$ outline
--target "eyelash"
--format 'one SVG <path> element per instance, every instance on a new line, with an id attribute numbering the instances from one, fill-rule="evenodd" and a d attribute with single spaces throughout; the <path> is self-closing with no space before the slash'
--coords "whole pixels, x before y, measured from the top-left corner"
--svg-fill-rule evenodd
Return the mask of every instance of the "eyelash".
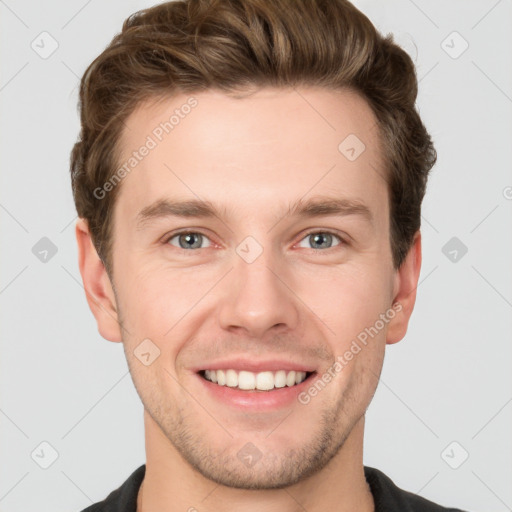
<path id="1" fill-rule="evenodd" d="M 313 230 L 306 233 L 299 241 L 299 243 L 308 237 L 314 234 L 324 234 L 331 235 L 339 240 L 339 244 L 325 249 L 319 249 L 309 248 L 312 250 L 320 252 L 326 252 L 337 247 L 342 246 L 347 246 L 348 242 L 341 235 L 334 231 L 324 230 Z M 181 235 L 192 234 L 199 234 L 203 236 L 209 240 L 213 243 L 207 235 L 201 231 L 189 230 L 183 230 L 171 234 L 167 236 L 162 240 L 162 244 L 167 245 L 174 238 Z M 202 249 L 207 249 L 208 247 L 204 248 L 194 249 L 185 249 L 180 247 L 172 246 L 173 248 L 188 252 L 193 252 Z"/>

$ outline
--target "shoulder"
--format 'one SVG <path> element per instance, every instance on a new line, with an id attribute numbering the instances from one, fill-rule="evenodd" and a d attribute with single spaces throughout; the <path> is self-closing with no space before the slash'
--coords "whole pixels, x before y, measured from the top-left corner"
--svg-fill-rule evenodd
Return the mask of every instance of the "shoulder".
<path id="1" fill-rule="evenodd" d="M 375 503 L 375 512 L 392 512 L 396 511 L 405 512 L 465 512 L 459 509 L 443 507 L 420 496 L 401 489 L 395 485 L 391 479 L 381 471 L 375 468 L 364 466 L 364 471 L 366 479 L 371 489 Z"/>
<path id="2" fill-rule="evenodd" d="M 103 501 L 92 504 L 80 512 L 136 512 L 137 498 L 139 489 L 145 474 L 145 464 L 135 470 L 120 487 L 110 493 Z"/>

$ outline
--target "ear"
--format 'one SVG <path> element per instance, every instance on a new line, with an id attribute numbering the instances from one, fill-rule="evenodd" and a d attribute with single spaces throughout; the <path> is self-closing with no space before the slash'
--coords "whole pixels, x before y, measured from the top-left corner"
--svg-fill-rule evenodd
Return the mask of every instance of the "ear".
<path id="1" fill-rule="evenodd" d="M 408 323 L 414 307 L 416 298 L 416 293 L 420 272 L 422 259 L 421 250 L 421 234 L 419 230 L 415 234 L 412 245 L 405 259 L 400 267 L 396 272 L 395 278 L 393 308 L 396 313 L 393 319 L 389 322 L 388 327 L 386 343 L 393 344 L 403 339 L 407 331 Z"/>
<path id="2" fill-rule="evenodd" d="M 96 320 L 99 332 L 102 337 L 113 342 L 122 342 L 122 337 L 121 328 L 119 321 L 115 297 L 112 285 L 103 263 L 99 257 L 92 241 L 88 225 L 87 220 L 81 218 L 77 221 L 75 230 L 78 247 L 79 259 L 79 267 L 85 291 L 88 304 Z"/>

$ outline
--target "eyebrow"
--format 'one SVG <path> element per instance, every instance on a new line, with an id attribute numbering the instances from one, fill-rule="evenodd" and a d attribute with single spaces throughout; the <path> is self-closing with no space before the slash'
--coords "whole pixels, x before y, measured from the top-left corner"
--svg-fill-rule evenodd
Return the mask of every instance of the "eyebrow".
<path id="1" fill-rule="evenodd" d="M 159 199 L 150 205 L 142 209 L 138 214 L 136 220 L 137 229 L 142 229 L 148 223 L 160 218 L 164 218 L 172 216 L 186 218 L 203 218 L 220 217 L 220 212 L 211 202 L 197 199 L 192 200 L 174 201 L 166 199 Z"/>
<path id="2" fill-rule="evenodd" d="M 210 201 L 197 199 L 173 201 L 168 199 L 159 199 L 139 212 L 136 218 L 136 230 L 141 230 L 149 223 L 158 219 L 170 217 L 193 218 L 222 218 L 222 212 Z M 331 216 L 337 215 L 341 216 L 356 215 L 373 225 L 373 214 L 366 204 L 356 199 L 336 198 L 318 196 L 307 200 L 299 200 L 289 206 L 286 216 L 308 217 Z"/>
<path id="3" fill-rule="evenodd" d="M 339 215 L 341 216 L 356 215 L 360 216 L 369 223 L 373 223 L 373 215 L 369 207 L 361 201 L 355 199 L 341 198 L 316 197 L 306 201 L 299 200 L 289 208 L 288 215 L 292 216 L 313 217 L 325 215 Z"/>

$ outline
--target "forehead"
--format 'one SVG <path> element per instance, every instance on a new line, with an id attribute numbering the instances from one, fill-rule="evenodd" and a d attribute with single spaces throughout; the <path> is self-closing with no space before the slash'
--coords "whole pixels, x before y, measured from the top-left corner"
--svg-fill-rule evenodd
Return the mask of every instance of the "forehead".
<path id="1" fill-rule="evenodd" d="M 241 216 L 264 215 L 263 204 L 267 211 L 272 204 L 278 209 L 310 194 L 349 198 L 368 203 L 378 216 L 387 207 L 387 194 L 376 118 L 367 102 L 351 90 L 335 91 L 319 88 L 275 89 L 266 87 L 247 97 L 236 98 L 211 90 L 189 95 L 181 94 L 140 104 L 127 120 L 120 142 L 121 163 L 127 171 L 121 182 L 116 214 L 133 223 L 138 212 L 158 199 L 167 198 L 204 199 L 239 212 Z"/>

